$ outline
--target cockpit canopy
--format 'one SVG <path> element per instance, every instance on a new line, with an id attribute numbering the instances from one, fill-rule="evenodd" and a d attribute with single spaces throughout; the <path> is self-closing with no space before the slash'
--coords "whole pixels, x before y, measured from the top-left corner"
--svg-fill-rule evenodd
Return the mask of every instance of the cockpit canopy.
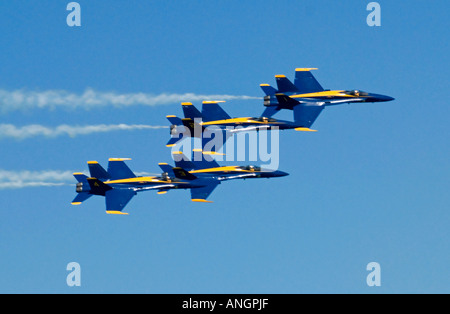
<path id="1" fill-rule="evenodd" d="M 259 172 L 261 171 L 261 167 L 249 165 L 250 166 L 242 166 L 237 168 L 239 169 L 249 171 L 255 171 Z"/>
<path id="2" fill-rule="evenodd" d="M 347 90 L 349 91 L 345 91 L 344 93 L 351 96 L 355 96 L 357 97 L 364 96 L 368 96 L 370 95 L 366 92 L 359 90 Z"/>
<path id="3" fill-rule="evenodd" d="M 269 122 L 277 122 L 277 120 L 273 118 L 261 117 L 254 117 L 256 118 L 252 118 L 252 120 L 260 122 L 268 123 Z"/>

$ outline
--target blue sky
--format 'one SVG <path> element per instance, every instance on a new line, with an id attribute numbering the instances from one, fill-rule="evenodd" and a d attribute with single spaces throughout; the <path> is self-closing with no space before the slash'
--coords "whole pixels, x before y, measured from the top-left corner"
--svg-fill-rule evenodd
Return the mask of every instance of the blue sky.
<path id="1" fill-rule="evenodd" d="M 78 208 L 69 205 L 75 195 L 75 184 L 51 187 L 6 188 L 0 189 L 0 292 L 77 293 L 349 293 L 449 293 L 449 145 L 448 119 L 450 111 L 442 92 L 448 87 L 448 1 L 379 1 L 382 9 L 382 27 L 367 27 L 367 1 L 166 1 L 79 1 L 82 11 L 82 27 L 72 29 L 66 25 L 66 1 L 3 1 L 0 7 L 0 93 L 58 91 L 81 96 L 88 89 L 99 93 L 156 95 L 193 93 L 199 95 L 244 95 L 262 97 L 259 83 L 275 84 L 274 75 L 282 73 L 293 79 L 295 67 L 318 67 L 315 76 L 326 89 L 359 89 L 396 97 L 395 102 L 328 107 L 313 126 L 319 133 L 282 132 L 280 142 L 280 168 L 291 176 L 272 180 L 224 182 L 211 197 L 213 204 L 190 203 L 188 191 L 173 191 L 161 196 L 151 192 L 140 194 L 126 208 L 132 214 L 126 217 L 105 215 L 103 198 L 93 198 Z M 41 136 L 20 140 L 0 135 L 0 170 L 12 172 L 85 171 L 88 159 L 106 163 L 109 157 L 131 157 L 130 167 L 137 172 L 159 172 L 158 162 L 170 161 L 170 151 L 164 146 L 168 139 L 168 129 L 120 131 L 50 138 Z M 0 102 L 0 123 L 21 127 L 36 124 L 47 127 L 127 124 L 165 126 L 167 113 L 181 115 L 179 102 L 156 105 L 36 108 L 9 110 Z M 260 99 L 228 101 L 223 107 L 233 116 L 258 115 L 264 110 Z M 66 264 L 78 261 L 82 270 L 82 287 L 70 289 L 66 284 Z M 378 261 L 382 271 L 382 287 L 370 288 L 366 285 L 366 264 Z"/>

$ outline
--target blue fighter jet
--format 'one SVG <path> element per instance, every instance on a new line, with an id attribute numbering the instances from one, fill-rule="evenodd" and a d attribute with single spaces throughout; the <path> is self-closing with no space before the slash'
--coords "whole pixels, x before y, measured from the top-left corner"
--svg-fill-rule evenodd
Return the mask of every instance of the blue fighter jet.
<path id="1" fill-rule="evenodd" d="M 301 106 L 294 108 L 293 113 L 294 121 L 290 121 L 264 117 L 243 117 L 233 118 L 224 111 L 219 104 L 224 101 L 204 101 L 201 113 L 191 102 L 183 102 L 182 106 L 185 118 L 180 118 L 173 115 L 166 116 L 171 124 L 170 131 L 171 138 L 167 144 L 167 147 L 174 147 L 182 138 L 187 137 L 202 138 L 202 149 L 211 139 L 211 137 L 204 137 L 206 129 L 212 134 L 218 133 L 222 135 L 223 141 L 214 147 L 216 152 L 224 145 L 227 139 L 235 133 L 242 132 L 278 129 L 279 130 L 295 129 L 297 131 L 316 131 L 309 128 L 315 120 L 317 110 L 322 110 L 315 107 Z"/>
<path id="2" fill-rule="evenodd" d="M 385 102 L 395 100 L 392 97 L 378 94 L 370 93 L 358 90 L 325 90 L 315 78 L 311 72 L 317 68 L 297 68 L 293 84 L 285 75 L 276 75 L 277 89 L 267 84 L 260 85 L 266 95 L 264 98 L 264 105 L 267 107 L 262 116 L 271 117 L 282 109 L 287 109 L 292 110 L 298 106 L 310 107 L 305 111 L 315 111 L 311 114 L 318 116 L 324 107 L 332 105 L 336 105 L 345 103 L 378 102 Z M 314 107 L 319 107 L 322 109 L 311 109 Z"/>

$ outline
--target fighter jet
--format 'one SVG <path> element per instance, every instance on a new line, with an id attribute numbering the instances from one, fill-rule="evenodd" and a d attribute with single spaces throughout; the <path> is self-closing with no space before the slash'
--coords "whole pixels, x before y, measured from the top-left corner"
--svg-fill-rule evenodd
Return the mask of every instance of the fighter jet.
<path id="1" fill-rule="evenodd" d="M 394 100 L 394 98 L 379 94 L 369 93 L 359 90 L 325 90 L 315 78 L 311 72 L 317 68 L 297 68 L 293 84 L 285 75 L 276 75 L 277 89 L 267 84 L 260 85 L 266 95 L 264 98 L 264 104 L 267 108 L 262 115 L 270 118 L 280 110 L 283 109 L 293 110 L 296 106 L 301 105 L 312 107 L 316 106 L 321 107 L 346 103 L 363 102 L 385 102 Z M 317 109 L 315 112 L 320 114 L 321 110 Z"/>
<path id="2" fill-rule="evenodd" d="M 196 151 L 194 156 L 191 161 L 181 153 L 177 153 L 176 166 L 173 167 L 166 163 L 160 163 L 159 165 L 163 172 L 160 176 L 136 176 L 125 163 L 126 159 L 114 158 L 109 160 L 109 164 L 107 172 L 96 160 L 88 162 L 90 177 L 80 173 L 73 173 L 78 183 L 76 187 L 77 197 L 73 200 L 72 205 L 79 205 L 94 195 L 106 197 L 106 213 L 111 214 L 117 214 L 128 215 L 122 211 L 133 197 L 140 192 L 154 190 L 159 194 L 164 194 L 173 189 L 191 189 L 191 201 L 212 203 L 206 200 L 216 187 L 223 181 L 238 179 L 265 178 L 283 177 L 289 174 L 281 171 L 273 171 L 255 166 L 230 166 L 222 167 L 214 160 L 206 160 L 201 151 Z"/>
<path id="3" fill-rule="evenodd" d="M 167 144 L 167 147 L 173 147 L 184 137 L 189 137 L 202 138 L 202 148 L 204 148 L 206 143 L 212 139 L 203 135 L 207 129 L 212 135 L 216 132 L 222 135 L 223 141 L 214 147 L 216 152 L 224 145 L 227 139 L 235 133 L 242 132 L 266 130 L 270 130 L 276 127 L 280 130 L 294 129 L 297 131 L 316 131 L 309 128 L 315 120 L 316 111 L 324 109 L 320 107 L 299 106 L 294 108 L 293 121 L 280 120 L 263 116 L 257 117 L 243 117 L 233 118 L 229 115 L 218 105 L 225 101 L 204 101 L 201 113 L 191 102 L 186 102 L 182 103 L 185 118 L 180 118 L 173 115 L 166 116 L 172 124 L 170 128 L 171 138 Z"/>

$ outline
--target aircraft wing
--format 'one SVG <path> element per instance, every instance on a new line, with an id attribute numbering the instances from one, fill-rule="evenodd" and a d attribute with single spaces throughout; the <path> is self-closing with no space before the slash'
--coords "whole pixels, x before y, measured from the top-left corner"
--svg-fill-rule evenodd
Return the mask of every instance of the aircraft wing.
<path id="1" fill-rule="evenodd" d="M 198 188 L 192 188 L 191 191 L 191 197 L 192 201 L 197 202 L 209 202 L 205 200 L 209 197 L 209 196 L 220 183 L 221 182 L 215 182 L 213 181 L 208 185 L 204 187 Z"/>
<path id="2" fill-rule="evenodd" d="M 106 192 L 105 197 L 106 195 L 106 206 L 108 214 L 120 214 L 127 215 L 127 213 L 121 213 L 125 207 L 136 194 L 135 190 L 125 189 L 113 189 Z"/>

